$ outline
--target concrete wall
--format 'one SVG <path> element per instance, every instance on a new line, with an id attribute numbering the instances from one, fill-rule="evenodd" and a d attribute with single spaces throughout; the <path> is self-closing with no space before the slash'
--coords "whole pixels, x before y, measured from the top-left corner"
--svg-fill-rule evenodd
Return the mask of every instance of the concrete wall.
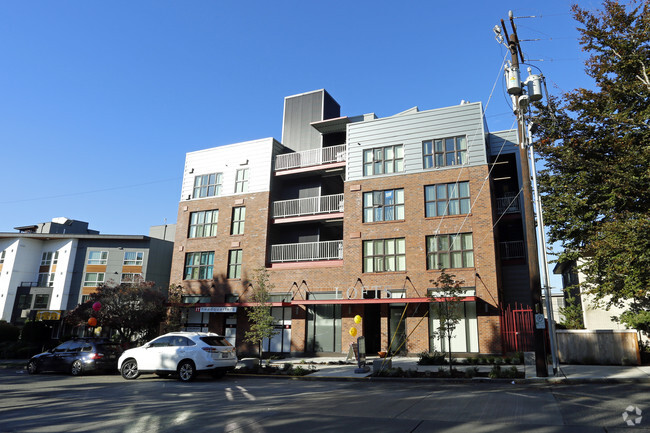
<path id="1" fill-rule="evenodd" d="M 610 330 L 557 330 L 557 337 L 558 355 L 560 363 L 575 363 L 612 365 L 631 364 L 640 365 L 640 356 L 637 331 L 631 330 L 624 330 L 620 331 Z"/>

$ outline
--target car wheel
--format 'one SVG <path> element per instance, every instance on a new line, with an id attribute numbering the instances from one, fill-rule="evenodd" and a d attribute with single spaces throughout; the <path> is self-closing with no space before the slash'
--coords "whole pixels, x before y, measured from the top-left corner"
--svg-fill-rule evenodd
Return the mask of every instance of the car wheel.
<path id="1" fill-rule="evenodd" d="M 135 379 L 139 377 L 140 373 L 138 369 L 137 363 L 135 359 L 127 359 L 122 365 L 121 370 L 121 374 L 123 378 L 127 380 L 131 380 Z"/>
<path id="2" fill-rule="evenodd" d="M 39 369 L 37 363 L 34 361 L 29 361 L 28 365 L 27 366 L 27 370 L 29 374 L 34 374 L 38 373 Z"/>
<path id="3" fill-rule="evenodd" d="M 226 371 L 222 370 L 216 370 L 211 373 L 211 374 L 214 379 L 219 379 L 223 378 L 226 374 Z"/>
<path id="4" fill-rule="evenodd" d="M 195 366 L 193 362 L 189 360 L 184 360 L 179 363 L 177 371 L 178 371 L 179 379 L 184 382 L 188 382 L 194 379 L 196 373 Z"/>
<path id="5" fill-rule="evenodd" d="M 71 368 L 71 374 L 74 376 L 79 376 L 83 374 L 83 363 L 79 360 L 75 360 L 72 365 Z"/>

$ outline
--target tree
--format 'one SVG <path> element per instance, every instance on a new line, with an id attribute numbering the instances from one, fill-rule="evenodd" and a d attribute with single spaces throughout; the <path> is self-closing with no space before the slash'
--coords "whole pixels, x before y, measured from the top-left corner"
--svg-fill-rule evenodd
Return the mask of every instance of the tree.
<path id="1" fill-rule="evenodd" d="M 583 260 L 580 270 L 586 277 L 582 291 L 594 295 L 595 303 L 609 308 L 614 305 L 628 309 L 620 319 L 627 325 L 650 330 L 650 223 L 650 21 L 650 2 L 646 0 L 633 0 L 628 6 L 605 0 L 601 10 L 591 12 L 574 5 L 571 11 L 580 25 L 581 45 L 591 55 L 586 62 L 586 72 L 595 82 L 594 90 L 579 88 L 550 99 L 548 106 L 538 106 L 534 121 L 539 125 L 540 144 L 537 149 L 546 165 L 538 177 L 551 242 L 560 242 L 563 249 L 558 261 Z"/>
<path id="2" fill-rule="evenodd" d="M 124 284 L 115 286 L 107 285 L 100 285 L 95 293 L 90 294 L 90 299 L 76 308 L 66 317 L 66 321 L 73 325 L 85 325 L 90 317 L 96 317 L 99 326 L 107 327 L 116 331 L 123 342 L 131 342 L 137 340 L 147 340 L 157 335 L 159 331 L 159 325 L 166 318 L 167 308 L 165 304 L 166 298 L 160 291 L 154 288 L 154 283 L 144 281 L 130 285 Z M 100 302 L 101 308 L 95 312 L 92 307 L 95 302 Z"/>
<path id="3" fill-rule="evenodd" d="M 563 318 L 559 324 L 568 329 L 584 329 L 583 311 L 581 302 L 579 298 L 578 299 L 572 291 L 576 290 L 572 287 L 565 289 L 568 295 L 565 299 L 566 303 L 565 306 L 560 308 L 559 311 Z"/>
<path id="4" fill-rule="evenodd" d="M 447 274 L 443 268 L 439 277 L 435 280 L 429 280 L 436 289 L 430 295 L 435 316 L 439 320 L 438 331 L 438 337 L 441 339 L 446 339 L 450 373 L 452 372 L 451 340 L 455 330 L 462 318 L 461 311 L 461 301 L 460 296 L 464 294 L 461 284 L 462 281 L 455 280 L 455 275 Z"/>
<path id="5" fill-rule="evenodd" d="M 255 304 L 251 307 L 247 307 L 247 313 L 250 324 L 250 329 L 245 332 L 245 340 L 259 346 L 259 358 L 261 363 L 263 355 L 263 339 L 269 339 L 278 332 L 274 327 L 274 320 L 271 314 L 270 294 L 274 286 L 270 283 L 268 271 L 264 268 L 260 268 L 255 271 L 254 280 L 256 284 L 252 286 L 252 291 L 250 297 L 250 301 Z"/>
<path id="6" fill-rule="evenodd" d="M 182 327 L 183 308 L 181 308 L 183 288 L 180 284 L 171 284 L 169 288 L 167 301 L 169 305 L 164 324 L 162 329 L 165 333 L 169 332 L 180 331 Z"/>

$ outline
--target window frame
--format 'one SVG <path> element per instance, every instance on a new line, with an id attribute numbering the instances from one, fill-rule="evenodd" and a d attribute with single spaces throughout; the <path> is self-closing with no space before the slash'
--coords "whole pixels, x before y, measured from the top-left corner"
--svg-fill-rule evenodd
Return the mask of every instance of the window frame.
<path id="1" fill-rule="evenodd" d="M 466 135 L 460 135 L 422 141 L 422 165 L 424 169 L 458 166 L 468 164 L 468 141 Z M 453 140 L 453 149 L 448 149 L 449 140 Z M 448 159 L 451 155 L 452 160 Z"/>
<path id="2" fill-rule="evenodd" d="M 98 287 L 102 284 L 105 283 L 105 272 L 86 272 L 84 275 L 83 287 Z M 96 278 L 93 280 L 91 280 L 87 277 L 90 275 L 96 275 Z M 100 280 L 100 276 L 101 274 L 101 278 Z"/>
<path id="3" fill-rule="evenodd" d="M 220 196 L 221 194 L 223 183 L 223 173 L 219 172 L 210 173 L 201 175 L 196 175 L 194 179 L 192 194 L 192 199 Z"/>
<path id="4" fill-rule="evenodd" d="M 427 236 L 425 240 L 426 248 L 426 270 L 452 269 L 467 268 L 475 268 L 473 233 L 467 231 L 466 233 L 433 235 Z M 471 244 L 471 248 L 464 248 L 465 243 L 464 239 L 469 239 Z M 461 266 L 456 266 L 459 256 Z M 435 242 L 436 247 L 432 250 L 433 242 Z M 441 242 L 444 238 L 445 242 Z M 471 257 L 471 264 L 469 259 Z M 460 248 L 456 247 L 457 244 Z"/>
<path id="5" fill-rule="evenodd" d="M 377 239 L 363 241 L 362 248 L 362 273 L 406 272 L 406 246 L 405 237 L 399 238 Z M 371 253 L 368 255 L 368 245 L 371 245 Z M 391 243 L 393 244 L 392 253 L 389 252 Z M 390 269 L 391 259 L 393 262 L 393 269 Z"/>
<path id="6" fill-rule="evenodd" d="M 387 146 L 365 149 L 362 154 L 362 173 L 363 177 L 379 175 L 383 175 L 404 172 L 404 144 L 396 144 Z M 388 157 L 388 152 L 392 152 L 392 157 Z M 387 167 L 391 167 L 391 171 L 386 170 Z"/>
<path id="7" fill-rule="evenodd" d="M 192 239 L 196 238 L 215 237 L 217 234 L 219 211 L 218 209 L 208 210 L 191 212 L 189 217 L 188 232 L 188 238 Z M 209 214 L 211 222 L 205 222 Z M 206 228 L 208 228 L 208 233 L 206 236 Z"/>
<path id="8" fill-rule="evenodd" d="M 228 270 L 227 279 L 241 279 L 241 272 L 243 260 L 243 249 L 236 249 L 234 250 L 229 250 L 228 259 Z"/>
<path id="9" fill-rule="evenodd" d="M 37 286 L 40 287 L 52 287 L 54 286 L 54 282 L 55 274 L 54 272 L 40 272 L 38 275 Z"/>
<path id="10" fill-rule="evenodd" d="M 144 257 L 144 251 L 125 251 L 124 253 L 123 262 L 123 266 L 141 266 L 143 265 Z M 127 258 L 127 254 L 135 254 L 135 259 L 131 260 Z"/>
<path id="11" fill-rule="evenodd" d="M 98 251 L 88 251 L 88 254 L 87 265 L 106 265 L 107 263 L 108 255 L 108 251 L 96 250 Z M 97 259 L 92 258 L 92 253 L 99 253 L 101 258 Z"/>
<path id="12" fill-rule="evenodd" d="M 248 193 L 249 179 L 250 177 L 249 172 L 249 168 L 242 168 L 236 170 L 235 181 L 235 188 L 234 193 Z M 240 173 L 243 176 L 240 179 Z"/>
<path id="13" fill-rule="evenodd" d="M 142 273 L 121 273 L 120 278 L 120 284 L 136 284 L 143 280 L 142 279 Z M 129 275 L 133 277 L 129 280 L 125 280 L 125 276 L 126 276 Z"/>
<path id="14" fill-rule="evenodd" d="M 458 215 L 466 215 L 471 213 L 471 204 L 470 181 L 458 181 L 460 182 L 445 183 L 429 185 L 424 185 L 424 206 L 425 218 L 429 218 Z M 445 190 L 445 198 L 439 198 L 439 192 L 442 186 Z M 454 203 L 457 203 L 458 212 L 451 213 Z M 439 205 L 444 205 L 442 215 L 439 211 Z M 461 194 L 461 189 L 466 189 L 467 196 Z M 429 191 L 433 191 L 434 198 L 430 199 Z M 429 214 L 430 206 L 435 214 Z M 464 206 L 468 212 L 462 212 Z"/>
<path id="15" fill-rule="evenodd" d="M 190 252 L 186 253 L 184 267 L 183 280 L 203 280 L 212 279 L 214 275 L 214 251 L 200 251 L 198 252 Z"/>
<path id="16" fill-rule="evenodd" d="M 47 309 L 49 305 L 50 294 L 35 294 L 34 298 L 33 309 Z"/>
<path id="17" fill-rule="evenodd" d="M 232 207 L 231 222 L 231 235 L 243 235 L 244 233 L 245 225 L 246 207 L 244 206 Z"/>
<path id="18" fill-rule="evenodd" d="M 363 211 L 363 223 L 394 221 L 401 221 L 405 219 L 404 188 L 397 188 L 393 189 L 368 191 L 363 193 L 362 201 Z M 393 204 L 386 204 L 386 194 L 392 191 L 393 200 Z M 393 218 L 386 218 L 392 208 Z M 399 213 L 401 208 L 401 218 L 397 218 Z M 401 202 L 398 202 L 398 198 L 401 194 Z M 375 217 L 381 214 L 381 220 Z M 371 203 L 368 203 L 367 197 L 370 198 Z M 376 200 L 381 201 L 381 203 L 375 203 Z"/>
<path id="19" fill-rule="evenodd" d="M 3 264 L 5 260 L 6 256 L 6 250 L 4 250 L 0 252 L 0 264 Z"/>

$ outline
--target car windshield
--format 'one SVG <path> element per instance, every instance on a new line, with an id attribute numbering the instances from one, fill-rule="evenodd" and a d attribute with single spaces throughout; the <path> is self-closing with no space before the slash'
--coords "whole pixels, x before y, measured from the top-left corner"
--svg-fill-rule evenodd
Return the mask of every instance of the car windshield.
<path id="1" fill-rule="evenodd" d="M 207 337 L 200 337 L 201 341 L 202 341 L 211 346 L 231 346 L 231 344 L 225 337 L 219 336 L 209 336 Z"/>

